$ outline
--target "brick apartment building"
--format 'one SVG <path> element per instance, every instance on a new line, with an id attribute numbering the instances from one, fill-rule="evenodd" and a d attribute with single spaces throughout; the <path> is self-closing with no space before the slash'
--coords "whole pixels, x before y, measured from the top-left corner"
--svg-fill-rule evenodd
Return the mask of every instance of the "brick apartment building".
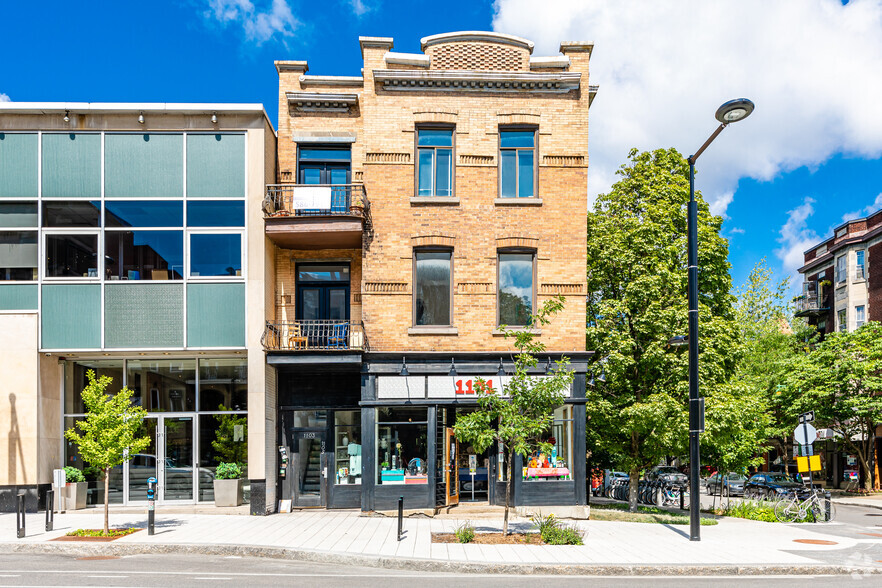
<path id="1" fill-rule="evenodd" d="M 433 508 L 472 498 L 501 502 L 505 477 L 496 448 L 474 458 L 475 482 L 468 472 L 471 448 L 457 443 L 451 432 L 457 414 L 475 405 L 471 379 L 481 376 L 503 386 L 512 368 L 512 342 L 501 336 L 500 324 L 530 329 L 526 317 L 552 295 L 565 295 L 566 309 L 538 334 L 549 351 L 536 375 L 544 374 L 548 362 L 567 355 L 578 373 L 566 403 L 555 411 L 554 438 L 556 458 L 543 469 L 515 462 L 516 504 L 585 505 L 585 374 L 588 357 L 584 339 L 588 133 L 588 111 L 596 89 L 589 85 L 590 43 L 562 43 L 559 56 L 533 57 L 531 41 L 499 33 L 461 32 L 424 37 L 418 54 L 395 53 L 392 38 L 359 37 L 364 64 L 361 77 L 311 75 L 306 61 L 279 61 L 278 184 L 267 187 L 266 226 L 274 282 L 266 284 L 269 316 L 264 342 L 277 389 L 279 432 L 279 499 L 300 506 L 392 508 L 403 495 L 408 508 Z"/>
<path id="2" fill-rule="evenodd" d="M 848 221 L 835 228 L 833 236 L 812 247 L 804 253 L 805 264 L 798 270 L 804 277 L 803 292 L 796 300 L 795 316 L 805 318 L 823 334 L 854 331 L 868 321 L 882 321 L 882 209 L 862 218 Z M 821 430 L 826 440 L 816 445 L 823 451 L 825 468 L 823 475 L 832 487 L 842 487 L 847 480 L 856 480 L 858 476 L 857 456 L 849 456 L 834 438 L 827 438 L 828 430 Z M 877 468 L 874 477 L 875 488 L 879 488 L 878 464 L 882 455 L 882 426 L 877 426 L 873 461 Z"/>

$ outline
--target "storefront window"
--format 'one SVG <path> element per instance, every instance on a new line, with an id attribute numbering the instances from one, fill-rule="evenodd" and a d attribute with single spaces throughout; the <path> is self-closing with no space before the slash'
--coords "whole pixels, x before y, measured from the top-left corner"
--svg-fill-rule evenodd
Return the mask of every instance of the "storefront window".
<path id="1" fill-rule="evenodd" d="M 199 445 L 198 500 L 203 501 L 214 501 L 214 490 L 213 481 L 217 465 L 222 462 L 240 464 L 244 472 L 247 472 L 247 414 L 231 414 L 199 415 L 200 441 Z"/>
<path id="2" fill-rule="evenodd" d="M 573 425 L 573 413 L 572 406 L 567 405 L 554 409 L 554 421 L 550 432 L 544 437 L 543 441 L 552 444 L 552 449 L 549 455 L 538 451 L 534 452 L 529 458 L 523 469 L 524 480 L 532 482 L 541 481 L 568 480 L 572 479 L 571 465 Z"/>
<path id="3" fill-rule="evenodd" d="M 196 360 L 128 360 L 127 365 L 127 385 L 133 392 L 133 403 L 142 406 L 150 412 L 173 412 L 194 411 L 196 405 L 195 398 Z"/>
<path id="4" fill-rule="evenodd" d="M 361 425 L 361 411 L 335 411 L 335 429 L 334 433 L 336 474 L 335 479 L 337 484 L 361 484 L 362 478 L 362 448 Z"/>
<path id="5" fill-rule="evenodd" d="M 377 450 L 377 483 L 384 485 L 407 484 L 427 484 L 427 448 L 427 408 L 382 408 L 377 410 L 376 446 Z"/>
<path id="6" fill-rule="evenodd" d="M 88 484 L 86 505 L 97 505 L 104 504 L 104 471 L 85 462 L 80 455 L 77 446 L 72 442 L 65 439 L 64 443 L 65 449 L 64 466 L 71 466 L 82 470 Z M 111 469 L 109 481 L 109 504 L 123 504 L 123 466 L 119 465 Z M 85 417 L 64 417 L 64 430 L 75 427 L 77 421 L 82 421 Z M 83 431 L 77 429 L 79 433 Z"/>
<path id="7" fill-rule="evenodd" d="M 247 359 L 200 359 L 199 364 L 200 372 L 199 376 L 200 394 L 199 409 L 206 411 L 242 411 L 247 410 Z"/>
<path id="8" fill-rule="evenodd" d="M 123 388 L 123 360 L 103 360 L 101 361 L 85 361 L 69 362 L 65 363 L 64 379 L 65 401 L 65 414 L 85 414 L 85 408 L 82 398 L 82 392 L 88 383 L 87 370 L 94 370 L 96 379 L 106 376 L 112 377 L 112 381 L 106 390 L 109 394 L 114 395 Z"/>

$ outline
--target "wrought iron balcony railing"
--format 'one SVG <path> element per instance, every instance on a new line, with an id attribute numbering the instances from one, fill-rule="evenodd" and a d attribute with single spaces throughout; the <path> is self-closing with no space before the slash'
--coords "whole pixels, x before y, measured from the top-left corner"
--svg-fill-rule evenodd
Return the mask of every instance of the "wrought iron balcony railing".
<path id="1" fill-rule="evenodd" d="M 296 320 L 292 321 L 267 321 L 261 341 L 265 350 L 272 351 L 367 351 L 368 347 L 363 322 L 348 320 Z"/>
<path id="2" fill-rule="evenodd" d="M 794 299 L 794 311 L 796 316 L 806 316 L 818 314 L 822 314 L 828 311 L 829 309 L 824 292 L 820 291 L 817 282 L 807 282 L 803 284 L 803 290 L 802 294 Z"/>
<path id="3" fill-rule="evenodd" d="M 267 217 L 314 216 L 355 216 L 367 219 L 369 215 L 369 202 L 363 184 L 308 185 L 302 184 L 268 184 L 264 204 L 264 211 Z"/>

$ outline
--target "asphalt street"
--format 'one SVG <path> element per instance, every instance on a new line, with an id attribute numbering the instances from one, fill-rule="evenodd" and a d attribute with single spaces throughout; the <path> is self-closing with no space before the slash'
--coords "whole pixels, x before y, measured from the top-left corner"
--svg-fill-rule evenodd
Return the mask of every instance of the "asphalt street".
<path id="1" fill-rule="evenodd" d="M 882 576 L 856 576 L 666 577 L 627 577 L 601 578 L 589 576 L 500 576 L 494 575 L 425 573 L 255 558 L 190 556 L 180 555 L 144 555 L 105 559 L 93 559 L 68 556 L 25 554 L 0 554 L 0 586 L 99 586 L 107 588 L 129 586 L 293 586 L 328 587 L 351 586 L 374 588 L 411 587 L 417 582 L 421 588 L 475 585 L 495 587 L 526 586 L 535 587 L 538 581 L 563 588 L 591 586 L 629 587 L 646 586 L 669 588 L 709 586 L 720 587 L 751 586 L 804 588 L 807 583 L 826 583 L 841 586 L 882 586 Z"/>

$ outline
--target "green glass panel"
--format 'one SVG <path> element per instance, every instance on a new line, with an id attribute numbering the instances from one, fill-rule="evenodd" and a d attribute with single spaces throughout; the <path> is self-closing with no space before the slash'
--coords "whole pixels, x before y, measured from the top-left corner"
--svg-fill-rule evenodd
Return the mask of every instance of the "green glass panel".
<path id="1" fill-rule="evenodd" d="M 213 134 L 209 135 L 191 134 L 187 136 L 187 197 L 207 198 L 228 197 L 245 197 L 245 137 L 241 134 Z"/>
<path id="2" fill-rule="evenodd" d="M 42 307 L 41 311 L 42 349 L 96 349 L 100 347 L 100 285 L 42 285 Z"/>
<path id="3" fill-rule="evenodd" d="M 194 284 L 190 283 L 187 290 L 187 347 L 245 347 L 245 284 Z"/>
<path id="4" fill-rule="evenodd" d="M 35 284 L 2 284 L 0 287 L 0 310 L 36 310 L 38 306 L 38 286 Z"/>
<path id="5" fill-rule="evenodd" d="M 64 134 L 44 134 L 42 140 L 42 197 L 74 197 L 95 198 L 100 197 L 100 135 L 96 134 L 68 133 Z"/>
<path id="6" fill-rule="evenodd" d="M 21 134 L 0 132 L 0 197 L 27 198 L 37 197 L 38 171 L 38 139 L 36 134 L 32 133 Z"/>
<path id="7" fill-rule="evenodd" d="M 179 134 L 106 134 L 105 139 L 105 197 L 181 197 L 183 192 L 183 136 Z"/>
<path id="8" fill-rule="evenodd" d="M 183 347 L 183 286 L 179 284 L 106 284 L 105 289 L 105 348 L 148 348 Z"/>

